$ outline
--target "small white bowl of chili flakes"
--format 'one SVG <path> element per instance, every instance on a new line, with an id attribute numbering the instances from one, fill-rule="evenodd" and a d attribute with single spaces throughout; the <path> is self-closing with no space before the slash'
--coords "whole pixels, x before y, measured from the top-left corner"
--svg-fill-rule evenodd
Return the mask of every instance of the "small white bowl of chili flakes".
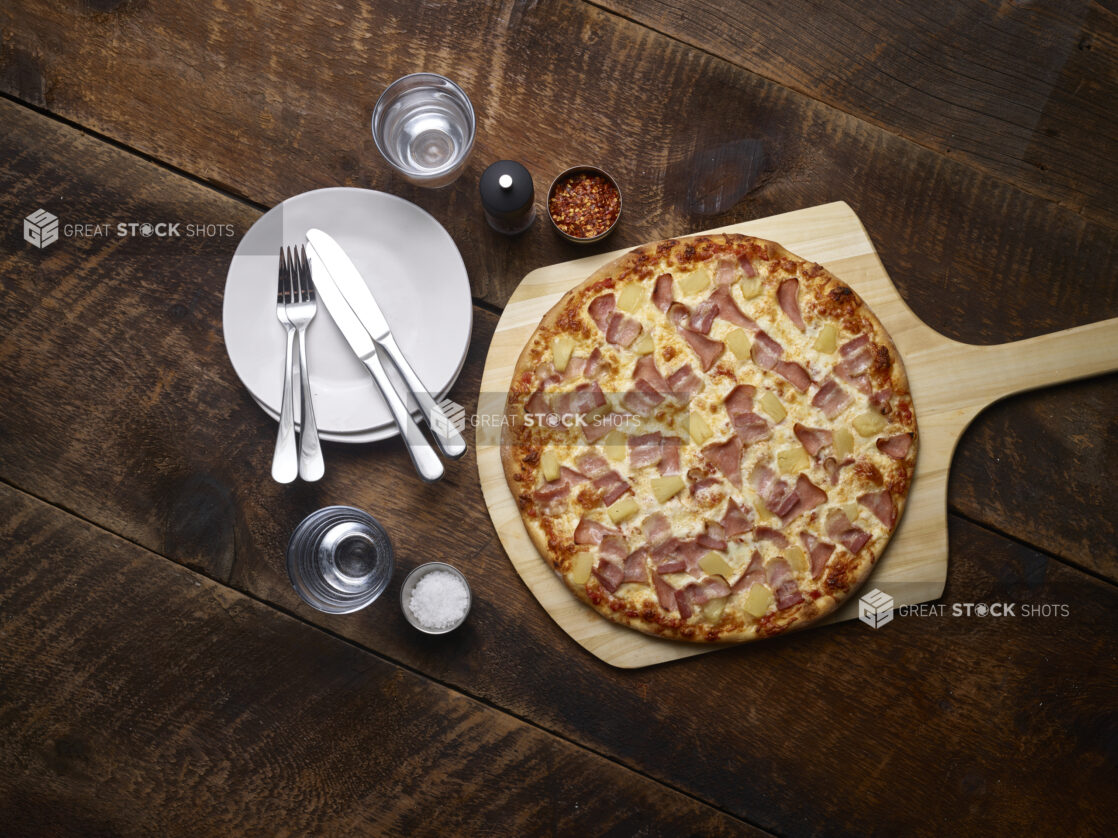
<path id="1" fill-rule="evenodd" d="M 601 240 L 615 228 L 621 215 L 621 193 L 614 178 L 598 167 L 582 165 L 570 168 L 560 174 L 550 186 L 547 199 L 548 215 L 557 232 L 570 241 L 578 243 L 589 243 Z"/>

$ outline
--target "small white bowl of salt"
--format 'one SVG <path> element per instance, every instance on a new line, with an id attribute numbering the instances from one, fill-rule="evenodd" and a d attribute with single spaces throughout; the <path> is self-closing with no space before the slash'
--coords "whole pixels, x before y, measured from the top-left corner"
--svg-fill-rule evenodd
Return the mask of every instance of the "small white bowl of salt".
<path id="1" fill-rule="evenodd" d="M 429 634 L 442 634 L 452 631 L 464 622 L 471 606 L 470 589 L 465 577 L 459 570 L 444 562 L 430 562 L 414 568 L 406 578 L 401 589 L 401 606 L 406 619 L 419 631 Z"/>

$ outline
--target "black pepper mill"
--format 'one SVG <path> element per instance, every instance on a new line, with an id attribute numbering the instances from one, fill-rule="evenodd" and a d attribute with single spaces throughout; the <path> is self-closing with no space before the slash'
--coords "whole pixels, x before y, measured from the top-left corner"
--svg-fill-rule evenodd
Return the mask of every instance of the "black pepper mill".
<path id="1" fill-rule="evenodd" d="M 494 163 L 487 168 L 481 177 L 479 187 L 482 203 L 487 221 L 492 228 L 507 235 L 515 235 L 527 229 L 535 220 L 534 187 L 530 173 L 522 164 L 508 159 Z"/>

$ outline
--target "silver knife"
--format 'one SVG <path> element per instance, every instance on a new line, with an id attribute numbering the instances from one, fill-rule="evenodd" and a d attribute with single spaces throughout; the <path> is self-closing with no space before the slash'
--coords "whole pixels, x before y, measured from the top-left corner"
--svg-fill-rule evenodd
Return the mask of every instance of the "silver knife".
<path id="1" fill-rule="evenodd" d="M 374 341 L 384 349 L 404 379 L 437 443 L 447 457 L 457 459 L 466 453 L 466 442 L 421 381 L 400 349 L 380 308 L 359 271 L 340 245 L 328 234 L 316 228 L 306 231 L 306 237 L 319 255 L 345 300 Z"/>
<path id="2" fill-rule="evenodd" d="M 417 471 L 422 479 L 428 482 L 436 481 L 444 475 L 443 466 L 437 455 L 425 438 L 389 379 L 379 356 L 376 345 L 348 304 L 312 242 L 307 248 L 312 280 L 319 295 L 334 321 L 357 356 L 368 369 L 390 410 Z"/>

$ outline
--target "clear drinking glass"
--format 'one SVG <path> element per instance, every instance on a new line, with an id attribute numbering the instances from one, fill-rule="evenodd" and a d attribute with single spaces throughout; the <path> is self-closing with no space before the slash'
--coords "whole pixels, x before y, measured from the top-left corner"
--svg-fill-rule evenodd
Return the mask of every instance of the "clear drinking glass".
<path id="1" fill-rule="evenodd" d="M 399 78 L 383 92 L 374 108 L 372 118 L 372 133 L 378 149 L 393 168 L 409 181 L 420 186 L 441 187 L 453 182 L 461 172 L 472 149 L 476 128 L 475 114 L 471 102 L 463 90 L 451 80 L 433 73 L 416 73 Z"/>
<path id="2" fill-rule="evenodd" d="M 378 522 L 365 512 L 347 506 L 331 506 L 319 510 L 302 521 L 293 533 L 288 545 L 286 560 L 290 579 L 295 590 L 303 600 L 316 609 L 329 613 L 350 613 L 365 607 L 377 599 L 387 586 L 394 569 L 394 556 L 387 534 Z"/>

